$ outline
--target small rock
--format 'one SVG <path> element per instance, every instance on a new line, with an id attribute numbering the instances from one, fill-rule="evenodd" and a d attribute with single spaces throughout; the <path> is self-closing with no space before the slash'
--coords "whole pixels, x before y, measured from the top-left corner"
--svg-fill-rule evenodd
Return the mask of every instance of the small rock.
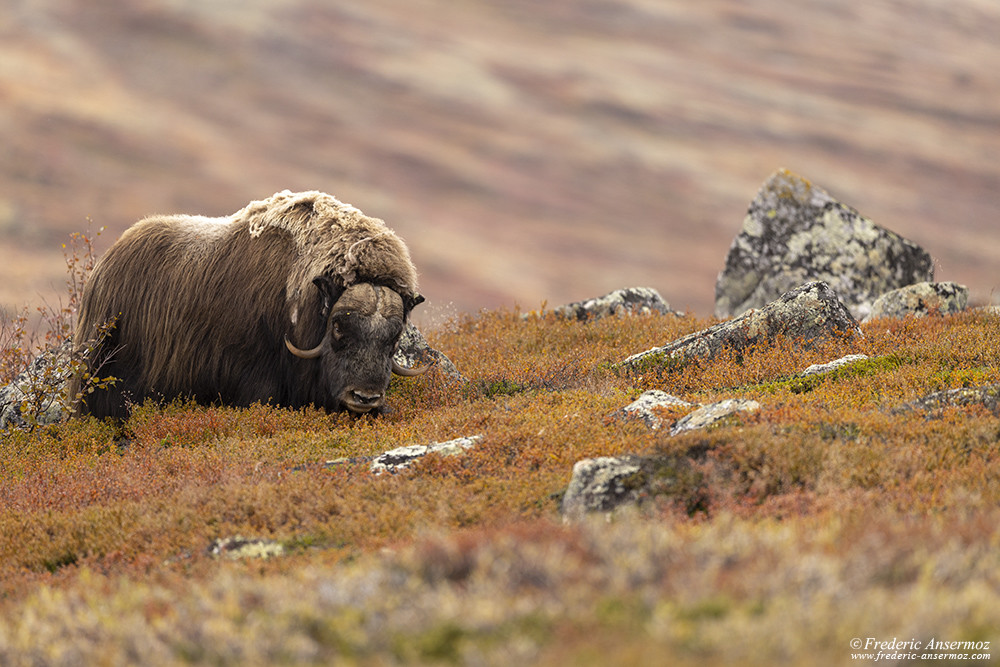
<path id="1" fill-rule="evenodd" d="M 23 428 L 60 422 L 69 417 L 69 408 L 66 404 L 66 387 L 72 368 L 71 357 L 72 343 L 67 341 L 57 348 L 42 351 L 12 383 L 0 388 L 0 430 L 12 427 Z M 25 416 L 22 411 L 26 406 L 32 411 Z"/>
<path id="2" fill-rule="evenodd" d="M 321 464 L 305 464 L 296 466 L 291 469 L 294 471 L 306 470 L 317 465 L 327 468 L 331 468 L 343 465 L 369 464 L 377 457 L 373 456 L 356 456 L 352 457 L 339 457 L 335 459 L 325 461 Z"/>
<path id="3" fill-rule="evenodd" d="M 424 365 L 433 364 L 446 374 L 458 378 L 462 377 L 455 365 L 446 355 L 430 346 L 420 331 L 413 325 L 408 323 L 405 328 L 397 350 L 394 356 L 394 361 L 406 368 L 420 367 Z"/>
<path id="4" fill-rule="evenodd" d="M 741 230 L 731 245 L 724 268 L 717 278 L 715 315 L 720 318 L 737 315 L 751 308 L 759 308 L 795 286 L 812 281 L 825 281 L 841 297 L 855 318 L 861 318 L 868 314 L 875 299 L 888 291 L 914 283 L 934 279 L 931 256 L 917 245 L 861 216 L 856 210 L 835 200 L 825 191 L 805 179 L 786 170 L 779 170 L 768 179 L 750 205 Z"/>
<path id="5" fill-rule="evenodd" d="M 610 512 L 627 505 L 639 506 L 652 499 L 665 499 L 679 505 L 690 513 L 704 507 L 707 500 L 702 473 L 695 469 L 688 456 L 667 455 L 600 457 L 578 461 L 574 466 L 570 483 L 563 497 L 561 511 L 566 520 L 577 520 L 591 513 Z"/>
<path id="6" fill-rule="evenodd" d="M 901 318 L 910 315 L 921 317 L 931 314 L 943 315 L 957 313 L 965 310 L 968 300 L 968 287 L 952 282 L 922 282 L 885 293 L 875 301 L 870 312 L 865 321 L 880 317 Z"/>
<path id="7" fill-rule="evenodd" d="M 657 313 L 665 314 L 673 312 L 669 305 L 655 289 L 647 287 L 635 287 L 616 290 L 604 296 L 583 301 L 574 302 L 555 308 L 553 312 L 559 316 L 584 321 L 614 315 L 618 316 Z"/>
<path id="8" fill-rule="evenodd" d="M 788 292 L 762 309 L 749 311 L 738 317 L 684 337 L 667 344 L 627 358 L 618 366 L 631 370 L 639 370 L 653 366 L 665 366 L 672 360 L 683 360 L 689 358 L 712 358 L 725 349 L 731 349 L 739 353 L 753 345 L 765 344 L 778 335 L 788 336 L 799 340 L 803 346 L 840 334 L 861 335 L 857 322 L 837 296 L 825 282 L 815 282 L 806 284 Z"/>
<path id="9" fill-rule="evenodd" d="M 916 400 L 896 408 L 895 412 L 924 411 L 940 410 L 949 407 L 981 406 L 995 413 L 1000 412 L 1000 383 L 976 388 L 958 388 L 934 392 Z"/>
<path id="10" fill-rule="evenodd" d="M 429 454 L 434 453 L 444 456 L 451 456 L 461 454 L 473 447 L 483 438 L 481 434 L 428 445 L 415 445 L 402 447 L 388 451 L 376 457 L 372 462 L 370 470 L 375 474 L 381 474 L 385 472 L 394 473 L 409 466 L 412 462 Z"/>
<path id="11" fill-rule="evenodd" d="M 870 358 L 866 354 L 852 354 L 824 364 L 815 364 L 808 367 L 798 375 L 801 377 L 822 374 L 830 372 L 844 366 L 851 364 L 855 362 L 864 360 Z"/>
<path id="12" fill-rule="evenodd" d="M 654 430 L 664 427 L 664 421 L 656 412 L 656 408 L 683 407 L 690 407 L 695 405 L 660 390 L 649 390 L 640 395 L 634 402 L 612 413 L 612 418 L 620 418 L 632 420 L 640 420 Z"/>
<path id="13" fill-rule="evenodd" d="M 707 405 L 685 416 L 676 423 L 671 430 L 672 436 L 688 431 L 708 427 L 738 412 L 753 412 L 760 409 L 760 404 L 756 401 L 745 399 L 728 399 Z"/>
<path id="14" fill-rule="evenodd" d="M 600 457 L 578 461 L 573 468 L 571 480 L 562 501 L 562 512 L 568 519 L 577 519 L 591 512 L 608 512 L 623 504 L 634 503 L 639 499 L 640 490 L 644 483 L 640 458 L 633 456 L 624 457 Z"/>
<path id="15" fill-rule="evenodd" d="M 221 538 L 212 542 L 208 549 L 208 553 L 212 556 L 226 558 L 231 560 L 252 559 L 268 559 L 272 557 L 285 555 L 285 549 L 281 544 L 273 540 L 258 538 L 246 538 L 241 535 L 228 538 Z"/>

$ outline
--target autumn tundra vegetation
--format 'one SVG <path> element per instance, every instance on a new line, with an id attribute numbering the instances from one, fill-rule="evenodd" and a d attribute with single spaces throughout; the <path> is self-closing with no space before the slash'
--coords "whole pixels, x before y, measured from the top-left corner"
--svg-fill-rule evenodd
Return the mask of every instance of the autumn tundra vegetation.
<path id="1" fill-rule="evenodd" d="M 995 660 L 1000 620 L 1000 419 L 996 402 L 914 404 L 935 391 L 1000 384 L 1000 316 L 990 310 L 865 321 L 860 336 L 834 337 L 807 348 L 790 337 L 683 363 L 624 370 L 621 360 L 716 323 L 693 314 L 651 313 L 594 319 L 566 318 L 544 307 L 463 314 L 423 330 L 429 343 L 452 359 L 462 377 L 433 368 L 421 377 L 395 377 L 385 394 L 389 410 L 379 417 L 256 403 L 244 408 L 146 401 L 121 422 L 85 417 L 5 429 L 0 442 L 0 665 L 214 664 L 219 665 L 312 664 L 863 664 L 893 642 L 919 654 L 944 654 L 930 642 L 954 642 L 976 662 Z M 610 513 L 565 520 L 559 509 L 575 463 L 586 458 L 637 454 L 677 463 L 663 492 Z M 29 333 L 26 315 L 3 324 L 3 384 L 13 381 L 39 349 L 66 341 L 92 258 L 85 235 L 67 250 L 70 275 L 67 303 L 48 311 L 37 334 Z M 659 418 L 674 423 L 699 405 L 727 398 L 751 399 L 761 406 L 709 428 L 678 433 L 611 416 L 652 388 L 683 398 L 692 405 L 660 409 Z M 373 474 L 367 460 L 388 449 L 480 434 L 477 445 L 456 456 L 427 455 L 395 474 Z M 799 377 L 799 370 L 851 354 L 868 356 L 824 375 Z"/>

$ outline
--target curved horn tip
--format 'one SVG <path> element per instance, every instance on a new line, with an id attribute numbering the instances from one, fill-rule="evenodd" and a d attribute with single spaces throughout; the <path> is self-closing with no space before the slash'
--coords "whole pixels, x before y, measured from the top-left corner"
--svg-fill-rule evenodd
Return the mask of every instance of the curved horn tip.
<path id="1" fill-rule="evenodd" d="M 414 377 L 422 375 L 430 369 L 430 364 L 418 367 L 406 367 L 393 360 L 392 367 L 393 372 L 398 375 L 404 377 Z"/>
<path id="2" fill-rule="evenodd" d="M 301 350 L 291 343 L 286 334 L 284 340 L 287 349 L 295 356 L 304 359 L 315 359 L 321 356 L 323 345 L 322 341 L 318 346 L 308 350 Z"/>

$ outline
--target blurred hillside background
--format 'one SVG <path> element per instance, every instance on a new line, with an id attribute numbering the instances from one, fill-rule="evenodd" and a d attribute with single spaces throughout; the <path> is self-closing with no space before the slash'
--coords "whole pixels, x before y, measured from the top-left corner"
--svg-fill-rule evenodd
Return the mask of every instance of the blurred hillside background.
<path id="1" fill-rule="evenodd" d="M 923 245 L 936 259 L 936 278 L 969 284 L 975 302 L 1000 301 L 1000 8 L 996 0 L 701 0 L 504 0 L 367 0 L 363 2 L 304 0 L 0 0 L 0 305 L 9 308 L 59 299 L 65 277 L 61 246 L 70 232 L 106 226 L 98 245 L 102 252 L 134 220 L 157 211 L 225 215 L 281 189 L 322 189 L 387 222 L 409 243 L 429 301 L 422 318 L 517 304 L 527 309 L 587 298 L 630 285 L 655 286 L 674 307 L 711 314 L 716 276 L 756 189 L 779 166 L 802 174 L 877 222 Z"/>

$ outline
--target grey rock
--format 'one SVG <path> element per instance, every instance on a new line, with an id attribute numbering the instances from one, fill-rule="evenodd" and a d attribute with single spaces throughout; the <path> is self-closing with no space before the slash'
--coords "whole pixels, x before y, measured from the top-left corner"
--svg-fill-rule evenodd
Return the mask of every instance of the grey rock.
<path id="1" fill-rule="evenodd" d="M 571 480 L 562 501 L 562 514 L 569 519 L 578 519 L 591 512 L 608 512 L 623 504 L 633 504 L 638 501 L 643 483 L 641 459 L 635 456 L 623 457 L 600 457 L 578 461 L 573 468 Z"/>
<path id="2" fill-rule="evenodd" d="M 408 323 L 403 333 L 397 350 L 393 359 L 402 366 L 408 368 L 418 367 L 430 364 L 434 365 L 447 375 L 457 378 L 463 378 L 454 364 L 446 355 L 430 346 L 420 331 L 413 325 Z"/>
<path id="3" fill-rule="evenodd" d="M 482 439 L 483 435 L 476 435 L 428 445 L 413 445 L 398 448 L 385 452 L 373 459 L 370 469 L 373 474 L 381 474 L 385 472 L 394 473 L 407 467 L 416 460 L 430 454 L 434 453 L 444 456 L 458 455 L 473 447 Z"/>
<path id="4" fill-rule="evenodd" d="M 640 506 L 650 500 L 658 498 L 670 500 L 691 512 L 703 506 L 706 498 L 702 474 L 694 468 L 688 456 L 666 455 L 601 457 L 578 461 L 574 466 L 571 479 L 562 501 L 561 510 L 565 520 L 577 520 L 593 513 L 608 513 L 625 506 Z"/>
<path id="5" fill-rule="evenodd" d="M 799 377 L 814 375 L 824 374 L 853 363 L 868 359 L 868 355 L 862 354 L 852 354 L 824 364 L 815 364 L 808 367 L 799 374 Z"/>
<path id="6" fill-rule="evenodd" d="M 583 301 L 574 302 L 555 308 L 553 312 L 559 316 L 582 321 L 610 316 L 619 316 L 656 313 L 664 314 L 673 312 L 669 305 L 655 289 L 647 287 L 633 287 L 616 290 L 604 296 Z"/>
<path id="7" fill-rule="evenodd" d="M 276 541 L 262 538 L 248 538 L 240 536 L 221 538 L 213 541 L 208 548 L 209 555 L 218 558 L 225 558 L 230 560 L 259 559 L 265 560 L 274 557 L 285 555 L 285 550 L 283 545 Z"/>
<path id="8" fill-rule="evenodd" d="M 753 412 L 760 409 L 760 404 L 756 401 L 745 399 L 727 399 L 722 401 L 706 405 L 678 420 L 671 430 L 671 436 L 692 430 L 706 428 L 723 420 L 739 412 Z"/>
<path id="9" fill-rule="evenodd" d="M 904 412 L 919 411 L 923 412 L 939 410 L 950 407 L 958 407 L 981 406 L 995 413 L 1000 413 L 1000 383 L 981 387 L 958 388 L 934 392 L 897 408 L 894 412 Z"/>
<path id="10" fill-rule="evenodd" d="M 0 388 L 0 429 L 14 427 L 19 428 L 56 423 L 65 420 L 70 413 L 66 391 L 67 382 L 72 371 L 71 357 L 72 343 L 67 341 L 58 348 L 42 351 L 12 383 Z"/>
<path id="11" fill-rule="evenodd" d="M 652 367 L 661 367 L 675 361 L 691 358 L 712 358 L 725 349 L 730 349 L 740 353 L 750 346 L 766 344 L 775 337 L 781 335 L 798 339 L 803 346 L 838 335 L 860 335 L 856 320 L 826 283 L 815 282 L 803 285 L 786 293 L 760 310 L 752 310 L 738 317 L 681 338 L 665 345 L 629 357 L 618 365 L 627 370 L 640 370 Z"/>
<path id="12" fill-rule="evenodd" d="M 329 460 L 317 465 L 327 468 L 331 468 L 343 465 L 368 464 L 375 460 L 376 456 L 354 456 L 352 457 L 339 457 L 335 459 Z M 300 471 L 308 469 L 318 464 L 302 464 L 292 468 L 293 471 Z"/>
<path id="13" fill-rule="evenodd" d="M 870 312 L 865 321 L 879 317 L 900 318 L 910 315 L 921 317 L 931 314 L 943 315 L 957 313 L 965 310 L 968 300 L 968 287 L 952 282 L 921 282 L 916 284 L 893 290 L 882 295 L 875 301 Z"/>
<path id="14" fill-rule="evenodd" d="M 914 283 L 933 280 L 933 268 L 930 255 L 916 244 L 875 224 L 852 208 L 835 200 L 825 191 L 787 170 L 779 170 L 768 179 L 750 205 L 741 230 L 731 245 L 724 268 L 716 280 L 716 317 L 728 317 L 762 306 L 793 287 L 811 281 L 825 281 L 836 291 L 857 319 L 867 315 L 875 299 L 888 291 Z"/>
<path id="15" fill-rule="evenodd" d="M 612 413 L 611 417 L 614 418 L 641 421 L 655 431 L 665 425 L 664 421 L 656 412 L 656 408 L 681 407 L 690 407 L 695 405 L 660 390 L 649 390 L 640 395 L 634 402 Z"/>

